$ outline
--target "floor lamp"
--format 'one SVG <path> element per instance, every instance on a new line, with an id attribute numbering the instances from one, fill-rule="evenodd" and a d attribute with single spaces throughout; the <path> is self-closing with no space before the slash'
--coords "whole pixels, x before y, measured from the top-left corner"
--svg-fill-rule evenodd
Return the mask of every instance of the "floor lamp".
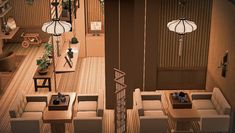
<path id="1" fill-rule="evenodd" d="M 54 41 L 53 37 L 56 36 L 58 37 L 59 36 L 63 33 L 65 32 L 69 32 L 71 28 L 71 24 L 67 22 L 63 21 L 60 21 L 59 17 L 58 16 L 58 8 L 59 2 L 56 0 L 50 4 L 55 7 L 55 17 L 49 22 L 44 23 L 42 27 L 42 30 L 47 33 L 51 35 L 52 50 L 53 58 L 53 62 L 54 76 L 55 92 L 57 92 L 56 78 L 55 67 L 55 62 L 54 45 Z"/>

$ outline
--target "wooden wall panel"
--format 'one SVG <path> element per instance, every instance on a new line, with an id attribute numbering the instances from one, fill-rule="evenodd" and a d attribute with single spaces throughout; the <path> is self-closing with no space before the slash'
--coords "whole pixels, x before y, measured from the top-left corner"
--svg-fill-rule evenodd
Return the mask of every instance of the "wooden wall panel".
<path id="1" fill-rule="evenodd" d="M 156 90 L 157 80 L 157 63 L 158 55 L 157 50 L 158 42 L 159 38 L 157 37 L 159 34 L 159 26 L 160 12 L 161 0 L 147 0 L 146 11 L 146 52 L 145 56 L 146 60 L 145 67 L 145 90 Z"/>
<path id="2" fill-rule="evenodd" d="M 50 1 L 48 0 L 34 0 L 34 1 L 33 5 L 30 5 L 26 4 L 25 0 L 10 0 L 10 5 L 13 7 L 10 13 L 10 15 L 14 17 L 18 26 L 19 26 L 22 28 L 28 28 L 33 27 L 33 28 L 37 27 L 41 27 L 43 23 L 48 21 L 49 19 L 50 21 L 50 7 L 49 5 Z"/>
<path id="3" fill-rule="evenodd" d="M 159 54 L 158 59 L 158 67 L 163 68 L 202 68 L 200 67 L 207 68 L 207 60 L 209 44 L 210 27 L 212 0 L 187 0 L 184 7 L 180 7 L 177 0 L 162 0 L 161 7 L 161 15 L 159 29 L 161 31 L 159 36 L 158 51 Z M 194 21 L 198 27 L 196 31 L 184 35 L 183 40 L 183 47 L 182 56 L 178 56 L 179 46 L 179 35 L 175 33 L 170 31 L 167 27 L 167 23 L 173 20 L 180 18 L 181 17 L 185 17 L 186 19 Z"/>
<path id="4" fill-rule="evenodd" d="M 102 31 L 100 31 L 100 33 L 104 33 L 104 8 L 101 7 L 99 0 L 85 0 L 86 18 L 86 33 L 93 33 L 93 31 L 91 31 L 90 26 L 90 22 L 95 21 L 101 21 L 102 23 Z"/>
<path id="5" fill-rule="evenodd" d="M 119 26 L 118 25 L 118 5 L 119 1 L 117 0 L 106 0 L 105 2 L 106 6 L 105 15 L 106 17 L 105 22 L 105 26 L 107 27 L 105 31 L 105 80 L 106 88 L 105 86 L 106 98 L 106 109 L 114 109 L 115 103 L 115 91 L 114 72 L 114 68 L 118 68 L 118 46 L 119 48 L 118 41 L 119 41 L 118 38 L 119 37 L 118 30 Z"/>
<path id="6" fill-rule="evenodd" d="M 187 89 L 203 89 L 205 88 L 206 80 L 206 69 L 185 69 L 177 69 L 179 70 L 173 69 L 175 70 L 171 69 L 167 70 L 166 69 L 162 70 L 158 70 L 157 79 L 158 79 L 157 81 L 158 89 L 180 89 L 178 90 Z"/>
<path id="7" fill-rule="evenodd" d="M 209 58 L 208 63 L 207 80 L 206 87 L 207 91 L 212 91 L 215 86 L 220 88 L 221 91 L 231 106 L 232 107 L 230 128 L 231 128 L 229 133 L 235 133 L 235 95 L 234 97 L 235 91 L 235 80 L 234 76 L 235 72 L 235 37 L 234 38 L 235 32 L 235 4 L 230 1 L 224 0 L 213 0 L 212 18 L 211 29 L 210 43 Z M 226 73 L 226 77 L 222 77 L 221 74 L 221 69 L 217 68 L 222 60 L 226 50 L 228 50 L 228 65 Z"/>
<path id="8" fill-rule="evenodd" d="M 125 79 L 125 83 L 127 84 L 126 94 L 127 98 L 128 99 L 126 104 L 127 108 L 131 108 L 133 107 L 132 102 L 133 94 L 134 89 L 137 88 L 142 87 L 143 81 L 143 77 L 142 79 L 143 73 L 143 43 L 135 43 L 136 41 L 136 31 L 135 26 L 136 22 L 135 21 L 137 16 L 139 15 L 135 14 L 137 10 L 135 8 L 135 2 L 138 0 L 119 0 L 121 1 L 120 28 L 120 39 L 121 43 L 120 47 L 121 51 L 120 50 L 121 62 L 120 66 L 121 65 L 120 69 L 126 73 Z M 143 30 L 139 29 L 138 31 L 139 33 Z M 106 42 L 105 46 L 109 45 L 113 45 L 111 44 L 107 44 Z"/>
<path id="9" fill-rule="evenodd" d="M 33 5 L 28 5 L 25 0 L 10 0 L 10 4 L 13 8 L 12 9 L 9 13 L 9 16 L 11 16 L 15 19 L 16 23 L 17 26 L 21 28 L 20 29 L 13 39 L 8 41 L 19 42 L 23 41 L 22 40 L 22 38 L 20 36 L 22 32 L 35 32 L 40 33 L 41 37 L 45 40 L 47 40 L 49 36 L 49 35 L 45 33 L 41 30 L 42 24 L 50 20 L 50 5 L 49 7 L 50 1 L 48 0 L 34 0 L 34 1 Z"/>

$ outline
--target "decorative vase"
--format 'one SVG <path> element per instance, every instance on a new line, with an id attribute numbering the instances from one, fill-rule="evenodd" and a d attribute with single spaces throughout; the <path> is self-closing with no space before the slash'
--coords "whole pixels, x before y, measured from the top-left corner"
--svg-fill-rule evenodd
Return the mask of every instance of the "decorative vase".
<path id="1" fill-rule="evenodd" d="M 78 43 L 78 39 L 74 36 L 71 40 L 71 44 L 77 44 Z"/>
<path id="2" fill-rule="evenodd" d="M 73 53 L 72 48 L 69 48 L 67 53 L 70 58 L 73 58 Z"/>

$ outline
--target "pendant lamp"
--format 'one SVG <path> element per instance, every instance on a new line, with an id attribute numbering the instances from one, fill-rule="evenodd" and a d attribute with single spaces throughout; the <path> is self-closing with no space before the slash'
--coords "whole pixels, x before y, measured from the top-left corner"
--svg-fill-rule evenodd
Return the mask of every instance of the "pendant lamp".
<path id="1" fill-rule="evenodd" d="M 52 2 L 52 4 L 55 8 L 55 13 L 56 11 L 55 18 L 52 19 L 52 21 L 44 23 L 42 27 L 42 30 L 47 33 L 55 36 L 59 36 L 63 33 L 65 32 L 69 32 L 71 28 L 71 24 L 65 21 L 60 21 L 60 19 L 58 17 L 58 8 L 59 2 L 57 2 L 57 0 L 54 1 L 56 2 Z"/>
<path id="2" fill-rule="evenodd" d="M 194 31 L 197 29 L 197 25 L 192 21 L 188 20 L 183 17 L 180 18 L 176 20 L 173 20 L 167 23 L 167 26 L 169 30 L 174 32 L 180 35 L 179 42 L 179 56 L 183 55 L 182 54 L 182 51 L 183 37 L 184 34 L 193 32 Z M 181 6 L 184 7 L 184 6 L 186 2 L 187 1 L 181 0 L 179 2 L 180 7 Z"/>

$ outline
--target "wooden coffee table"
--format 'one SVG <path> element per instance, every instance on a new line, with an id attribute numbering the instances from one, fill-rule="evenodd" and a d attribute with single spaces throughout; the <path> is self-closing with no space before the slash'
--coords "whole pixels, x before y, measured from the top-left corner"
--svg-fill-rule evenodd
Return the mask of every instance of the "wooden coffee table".
<path id="1" fill-rule="evenodd" d="M 43 122 L 46 123 L 50 123 L 51 127 L 51 132 L 54 133 L 65 133 L 65 123 L 72 123 L 73 117 L 73 108 L 75 101 L 76 97 L 76 93 L 62 93 L 65 95 L 69 95 L 70 99 L 69 103 L 68 108 L 67 110 L 49 110 L 48 106 L 44 111 L 43 114 Z M 53 95 L 55 95 L 54 93 Z"/>
<path id="2" fill-rule="evenodd" d="M 192 127 L 192 123 L 195 121 L 199 121 L 200 120 L 200 116 L 197 111 L 194 107 L 193 104 L 191 109 L 173 109 L 172 104 L 171 106 L 171 102 L 168 103 L 170 104 L 168 110 L 168 111 L 170 118 L 174 121 L 175 125 L 174 130 L 173 128 L 172 133 L 189 132 L 190 132 Z"/>

